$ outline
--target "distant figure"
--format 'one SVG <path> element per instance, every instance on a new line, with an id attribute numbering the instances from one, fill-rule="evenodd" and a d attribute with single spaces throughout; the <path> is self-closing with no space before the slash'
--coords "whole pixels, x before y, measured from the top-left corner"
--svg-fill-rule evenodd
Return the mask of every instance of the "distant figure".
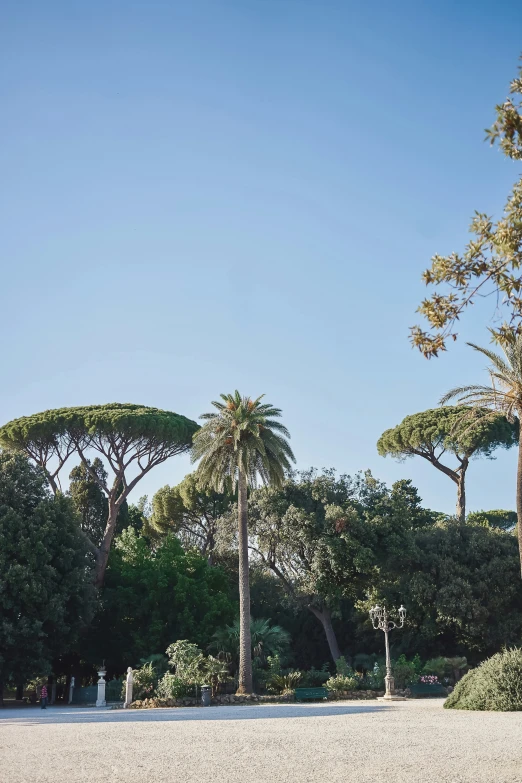
<path id="1" fill-rule="evenodd" d="M 41 709 L 46 709 L 48 698 L 48 693 L 46 685 L 43 685 L 41 691 Z"/>

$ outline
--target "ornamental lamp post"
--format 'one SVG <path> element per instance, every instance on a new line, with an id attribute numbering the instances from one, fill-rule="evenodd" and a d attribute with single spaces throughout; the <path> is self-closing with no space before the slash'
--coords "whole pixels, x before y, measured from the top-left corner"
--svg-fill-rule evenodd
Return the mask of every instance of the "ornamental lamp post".
<path id="1" fill-rule="evenodd" d="M 396 696 L 394 680 L 392 673 L 389 643 L 389 632 L 396 628 L 402 628 L 405 622 L 406 612 L 405 606 L 401 605 L 398 611 L 399 618 L 398 622 L 391 620 L 386 607 L 381 607 L 377 605 L 371 609 L 369 613 L 374 629 L 383 631 L 385 635 L 386 669 L 385 684 L 385 694 L 382 700 L 404 700 L 404 697 Z"/>

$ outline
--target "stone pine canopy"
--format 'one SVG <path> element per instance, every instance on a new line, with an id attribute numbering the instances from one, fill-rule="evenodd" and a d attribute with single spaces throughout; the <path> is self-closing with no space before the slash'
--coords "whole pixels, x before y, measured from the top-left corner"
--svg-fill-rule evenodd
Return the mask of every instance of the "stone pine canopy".
<path id="1" fill-rule="evenodd" d="M 114 439 L 122 445 L 125 440 L 128 446 L 155 448 L 174 454 L 187 450 L 192 444 L 192 436 L 199 428 L 197 423 L 181 415 L 172 412 L 130 403 L 110 403 L 105 405 L 97 405 L 55 409 L 16 419 L 0 427 L 0 444 L 7 448 L 41 451 L 41 449 L 74 451 L 75 447 L 88 448 L 92 444 L 105 440 L 109 442 Z"/>
<path id="2" fill-rule="evenodd" d="M 0 428 L 0 446 L 22 451 L 30 457 L 44 470 L 53 492 L 61 491 L 59 473 L 69 457 L 75 452 L 108 498 L 108 514 L 104 535 L 99 547 L 91 542 L 96 553 L 95 586 L 102 587 L 119 509 L 124 500 L 146 473 L 170 457 L 190 449 L 194 433 L 199 429 L 197 423 L 176 413 L 134 404 L 111 403 L 111 404 L 56 409 L 13 420 Z M 107 483 L 92 471 L 86 454 L 91 449 L 103 455 L 114 475 L 112 483 Z M 128 476 L 128 469 L 132 469 L 133 476 Z"/>
<path id="3" fill-rule="evenodd" d="M 422 456 L 431 454 L 436 449 L 464 454 L 482 454 L 488 458 L 496 447 L 512 447 L 518 441 L 518 422 L 512 424 L 500 413 L 496 414 L 486 411 L 477 411 L 474 418 L 472 409 L 465 406 L 445 406 L 406 416 L 402 422 L 394 428 L 386 430 L 377 443 L 378 452 L 382 456 L 390 455 L 399 458 L 417 454 Z"/>

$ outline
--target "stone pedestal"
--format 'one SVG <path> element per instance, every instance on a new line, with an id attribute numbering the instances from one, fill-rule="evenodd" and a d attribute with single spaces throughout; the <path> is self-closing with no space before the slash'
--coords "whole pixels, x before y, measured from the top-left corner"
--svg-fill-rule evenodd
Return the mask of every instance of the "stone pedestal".
<path id="1" fill-rule="evenodd" d="M 106 706 L 105 691 L 106 686 L 106 682 L 104 678 L 106 673 L 105 669 L 98 671 L 99 678 L 98 683 L 98 697 L 96 703 L 96 707 L 102 707 Z"/>
<path id="2" fill-rule="evenodd" d="M 384 697 L 378 697 L 378 700 L 383 701 L 401 701 L 406 700 L 406 697 L 395 695 L 395 685 L 393 676 L 391 674 L 387 674 L 385 678 L 385 689 L 386 691 Z"/>
<path id="3" fill-rule="evenodd" d="M 131 704 L 133 699 L 133 672 L 131 667 L 129 666 L 127 670 L 126 685 L 126 693 L 125 697 L 124 708 L 128 708 Z"/>

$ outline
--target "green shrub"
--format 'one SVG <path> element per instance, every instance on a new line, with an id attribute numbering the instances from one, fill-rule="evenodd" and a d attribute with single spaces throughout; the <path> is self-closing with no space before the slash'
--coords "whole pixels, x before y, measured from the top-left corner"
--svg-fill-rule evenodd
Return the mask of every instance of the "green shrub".
<path id="1" fill-rule="evenodd" d="M 293 690 L 298 685 L 302 675 L 300 671 L 291 671 L 285 674 L 273 674 L 268 682 L 268 687 L 270 691 L 274 691 L 278 693 L 282 693 Z"/>
<path id="2" fill-rule="evenodd" d="M 319 687 L 324 686 L 325 682 L 331 677 L 328 664 L 324 663 L 320 670 L 313 667 L 310 670 L 303 672 L 300 684 L 303 687 Z"/>
<path id="3" fill-rule="evenodd" d="M 169 664 L 168 660 L 166 656 L 162 654 L 153 654 L 145 658 L 140 659 L 140 663 L 142 666 L 146 664 L 150 663 L 154 669 L 156 673 L 158 678 L 160 678 L 167 672 Z"/>
<path id="4" fill-rule="evenodd" d="M 172 698 L 177 699 L 182 698 L 190 693 L 192 693 L 193 689 L 189 684 L 175 675 L 166 672 L 157 685 L 157 693 L 158 697 L 167 699 Z"/>
<path id="5" fill-rule="evenodd" d="M 384 688 L 385 667 L 377 662 L 375 662 L 373 666 L 373 670 L 360 679 L 358 685 L 359 689 L 379 690 L 383 690 Z"/>
<path id="6" fill-rule="evenodd" d="M 338 674 L 330 678 L 326 681 L 325 686 L 328 690 L 335 691 L 352 691 L 358 688 L 359 678 L 353 671 L 351 674 L 342 675 Z"/>
<path id="7" fill-rule="evenodd" d="M 423 669 L 423 665 L 420 657 L 418 653 L 413 657 L 412 662 L 415 668 L 415 672 L 417 675 L 421 674 L 421 673 Z"/>
<path id="8" fill-rule="evenodd" d="M 416 669 L 416 662 L 407 660 L 403 653 L 397 660 L 392 662 L 392 672 L 396 687 L 402 689 L 415 682 L 418 680 L 418 675 Z"/>
<path id="9" fill-rule="evenodd" d="M 280 674 L 282 670 L 280 658 L 278 654 L 272 656 L 268 656 L 267 660 L 268 668 L 268 677 Z"/>
<path id="10" fill-rule="evenodd" d="M 328 678 L 324 685 L 328 690 L 337 691 L 348 691 L 355 690 L 358 686 L 360 678 L 348 664 L 344 656 L 340 656 L 335 662 L 336 668 L 336 674 L 333 676 Z"/>
<path id="11" fill-rule="evenodd" d="M 350 676 L 353 671 L 347 662 L 344 656 L 340 656 L 335 662 L 337 675 L 342 676 Z"/>
<path id="12" fill-rule="evenodd" d="M 151 662 L 145 664 L 139 669 L 133 671 L 133 700 L 142 700 L 146 698 L 154 697 L 157 684 L 157 674 Z M 122 688 L 122 698 L 125 699 L 126 686 L 124 681 Z"/>
<path id="13" fill-rule="evenodd" d="M 515 648 L 498 653 L 485 661 L 476 668 L 468 672 L 458 683 L 444 704 L 445 708 L 476 710 L 507 711 L 522 711 L 522 649 Z"/>
<path id="14" fill-rule="evenodd" d="M 204 656 L 200 649 L 197 645 L 186 640 L 178 640 L 169 646 L 166 651 L 169 661 L 170 666 L 174 668 L 177 677 L 188 683 L 200 683 L 204 677 Z"/>
<path id="15" fill-rule="evenodd" d="M 219 684 L 232 680 L 228 668 L 227 663 L 211 655 L 208 655 L 203 664 L 204 672 L 204 678 L 210 686 L 211 684 L 213 696 L 217 693 Z"/>

